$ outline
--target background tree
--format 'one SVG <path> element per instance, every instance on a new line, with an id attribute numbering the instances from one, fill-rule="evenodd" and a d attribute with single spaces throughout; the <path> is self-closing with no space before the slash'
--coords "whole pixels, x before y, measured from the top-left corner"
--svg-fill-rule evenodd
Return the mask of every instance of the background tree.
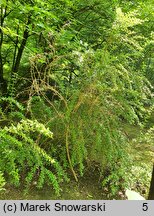
<path id="1" fill-rule="evenodd" d="M 150 186 L 148 199 L 150 200 L 154 200 L 154 166 L 153 164 L 153 168 L 151 181 Z"/>

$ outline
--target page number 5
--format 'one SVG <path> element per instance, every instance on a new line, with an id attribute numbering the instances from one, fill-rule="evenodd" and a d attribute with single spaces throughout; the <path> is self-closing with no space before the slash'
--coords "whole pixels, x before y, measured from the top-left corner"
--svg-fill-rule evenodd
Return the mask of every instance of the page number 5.
<path id="1" fill-rule="evenodd" d="M 143 211 L 147 211 L 148 209 L 148 203 L 143 203 L 142 209 Z"/>

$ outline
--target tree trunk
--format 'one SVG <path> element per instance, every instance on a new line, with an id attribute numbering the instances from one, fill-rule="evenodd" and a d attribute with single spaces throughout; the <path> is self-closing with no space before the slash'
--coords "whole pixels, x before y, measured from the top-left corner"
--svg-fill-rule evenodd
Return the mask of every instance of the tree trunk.
<path id="1" fill-rule="evenodd" d="M 20 64 L 23 52 L 25 48 L 27 40 L 29 36 L 29 29 L 28 25 L 31 23 L 31 19 L 29 15 L 28 20 L 28 21 L 26 25 L 26 29 L 25 29 L 23 34 L 23 38 L 21 42 L 20 46 L 18 50 L 17 56 L 15 62 L 13 66 L 12 72 L 15 73 L 17 73 L 19 69 Z"/>
<path id="2" fill-rule="evenodd" d="M 152 176 L 151 180 L 149 193 L 148 200 L 154 200 L 154 163 L 153 166 Z"/>
<path id="3" fill-rule="evenodd" d="M 3 72 L 4 74 L 3 66 L 2 51 L 3 37 L 3 33 L 2 29 L 4 21 L 3 11 L 3 7 L 1 7 L 0 10 L 1 13 L 0 18 L 0 28 L 1 26 L 0 31 L 0 90 L 3 96 L 4 95 L 7 93 L 7 84 L 6 79 L 5 81 L 3 74 L 4 76 Z"/>
<path id="4" fill-rule="evenodd" d="M 7 92 L 7 82 L 3 77 L 3 66 L 2 68 L 0 64 L 0 90 L 3 96 L 5 96 Z M 0 58 L 1 58 L 1 57 L 0 56 Z"/>
<path id="5" fill-rule="evenodd" d="M 3 76 L 3 62 L 1 53 L 2 51 L 1 52 L 2 43 L 0 43 L 0 90 L 3 96 L 6 92 L 7 90 L 7 85 L 6 81 Z M 1 39 L 2 41 L 2 32 L 0 29 Z"/>

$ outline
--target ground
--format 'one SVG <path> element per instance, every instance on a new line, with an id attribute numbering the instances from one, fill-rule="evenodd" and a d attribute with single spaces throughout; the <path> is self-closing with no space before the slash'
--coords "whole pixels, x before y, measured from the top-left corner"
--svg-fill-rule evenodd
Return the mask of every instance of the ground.
<path id="1" fill-rule="evenodd" d="M 8 199 L 17 200 L 21 200 L 25 199 L 30 200 L 54 200 L 58 199 L 63 200 L 72 200 L 70 199 L 77 200 L 88 200 L 92 199 L 93 200 L 97 200 L 101 199 L 102 200 L 107 199 L 106 195 L 102 193 L 104 192 L 103 191 L 101 187 L 101 183 L 99 181 L 99 176 L 97 172 L 92 172 L 89 170 L 85 175 L 85 176 L 80 179 L 78 183 L 73 179 L 68 183 L 63 184 L 62 189 L 63 187 L 63 192 L 62 190 L 60 196 L 54 195 L 56 194 L 52 191 L 54 190 L 48 186 L 41 190 L 37 190 L 36 188 L 32 187 L 28 193 L 29 194 L 24 194 L 22 188 L 11 188 L 9 185 L 5 192 L 1 192 L 0 195 L 0 199 L 3 200 L 10 200 Z"/>

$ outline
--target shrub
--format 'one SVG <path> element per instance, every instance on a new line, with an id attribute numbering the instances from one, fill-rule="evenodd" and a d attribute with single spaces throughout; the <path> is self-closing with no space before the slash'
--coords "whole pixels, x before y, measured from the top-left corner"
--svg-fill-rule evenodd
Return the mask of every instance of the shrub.
<path id="1" fill-rule="evenodd" d="M 1 142 L 0 155 L 2 156 L 0 159 L 0 169 L 7 174 L 8 181 L 15 185 L 19 185 L 23 177 L 24 179 L 24 183 L 27 187 L 35 180 L 37 183 L 37 187 L 40 188 L 45 184 L 52 184 L 57 194 L 60 190 L 59 184 L 63 179 L 63 178 L 67 179 L 63 169 L 56 160 L 51 156 L 52 152 L 47 153 L 42 147 L 41 149 L 41 144 L 38 140 L 42 137 L 40 136 L 48 138 L 48 142 L 52 142 L 53 133 L 47 128 L 36 120 L 32 120 L 26 119 L 27 120 L 22 120 L 16 125 L 12 125 L 8 127 L 5 126 L 4 128 L 0 130 L 0 138 Z"/>

